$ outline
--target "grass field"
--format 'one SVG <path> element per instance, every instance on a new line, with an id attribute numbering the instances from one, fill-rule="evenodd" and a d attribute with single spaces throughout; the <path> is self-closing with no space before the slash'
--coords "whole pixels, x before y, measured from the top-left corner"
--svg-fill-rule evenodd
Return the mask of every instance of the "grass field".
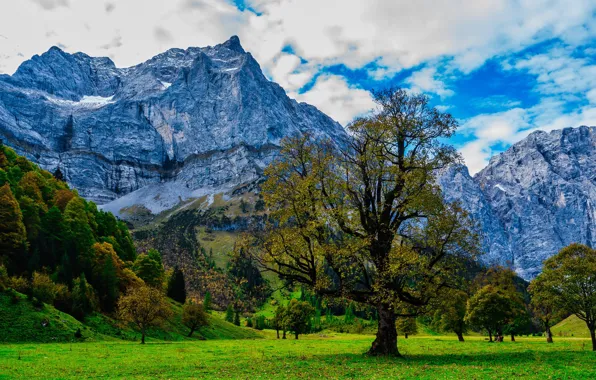
<path id="1" fill-rule="evenodd" d="M 296 340 L 275 340 L 272 332 L 264 332 L 265 339 L 251 340 L 195 341 L 141 344 L 129 342 L 113 342 L 69 344 L 0 344 L 0 379 L 27 378 L 55 379 L 60 378 L 126 378 L 131 379 L 182 378 L 362 378 L 479 379 L 485 378 L 506 379 L 518 378 L 555 379 L 585 379 L 596 378 L 596 354 L 591 352 L 588 340 L 577 338 L 557 339 L 554 344 L 546 344 L 542 338 L 518 338 L 518 342 L 489 343 L 478 337 L 469 338 L 463 344 L 450 337 L 413 337 L 407 340 L 400 338 L 399 345 L 404 358 L 374 358 L 363 355 L 372 341 L 373 336 L 340 334 L 327 336 L 312 335 Z"/>

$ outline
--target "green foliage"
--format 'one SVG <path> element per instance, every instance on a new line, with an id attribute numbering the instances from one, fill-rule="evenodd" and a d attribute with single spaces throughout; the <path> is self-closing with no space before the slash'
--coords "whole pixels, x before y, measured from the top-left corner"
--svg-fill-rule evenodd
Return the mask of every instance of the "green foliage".
<path id="1" fill-rule="evenodd" d="M 79 319 L 83 319 L 87 315 L 98 309 L 98 302 L 96 294 L 91 285 L 87 282 L 84 273 L 79 278 L 75 283 L 72 290 L 73 315 Z"/>
<path id="2" fill-rule="evenodd" d="M 136 259 L 133 267 L 136 274 L 141 279 L 147 284 L 154 287 L 161 287 L 163 283 L 165 275 L 165 270 L 161 260 L 161 256 L 158 251 L 152 249 L 147 252 L 147 254 L 141 254 Z"/>
<path id="3" fill-rule="evenodd" d="M 486 285 L 470 298 L 467 305 L 467 309 L 465 321 L 478 328 L 484 329 L 488 332 L 491 339 L 493 334 L 497 334 L 502 335 L 503 329 L 506 324 L 512 321 L 515 316 L 519 313 L 519 303 L 506 291 L 501 288 L 490 285 Z"/>
<path id="4" fill-rule="evenodd" d="M 177 267 L 175 267 L 173 272 L 168 281 L 167 292 L 167 296 L 172 299 L 183 304 L 186 302 L 186 297 L 187 297 L 185 281 L 183 272 Z"/>
<path id="5" fill-rule="evenodd" d="M 109 311 L 113 309 L 122 287 L 136 280 L 125 268 L 123 260 L 130 261 L 136 257 L 134 245 L 125 224 L 117 220 L 112 214 L 98 210 L 94 203 L 86 201 L 68 188 L 66 184 L 14 152 L 6 146 L 0 146 L 0 230 L 0 264 L 4 264 L 9 275 L 14 277 L 13 285 L 40 302 L 52 302 L 52 282 L 56 286 L 55 303 L 63 310 L 71 311 L 80 317 L 88 312 L 73 308 L 75 303 L 73 298 L 80 276 L 86 277 L 85 283 L 95 290 L 103 311 Z M 29 278 L 33 272 L 33 290 L 26 289 L 21 277 Z"/>
<path id="6" fill-rule="evenodd" d="M 211 293 L 208 291 L 207 291 L 204 296 L 203 305 L 205 311 L 208 312 L 211 310 L 211 306 L 212 300 Z"/>
<path id="7" fill-rule="evenodd" d="M 403 334 L 406 338 L 410 335 L 414 335 L 419 331 L 417 326 L 416 319 L 412 317 L 399 317 L 396 321 L 396 328 L 397 332 Z"/>
<path id="8" fill-rule="evenodd" d="M 433 326 L 441 331 L 448 332 L 452 332 L 456 333 L 459 339 L 463 341 L 463 334 L 467 332 L 468 326 L 465 319 L 468 296 L 464 291 L 454 289 L 450 289 L 442 292 L 442 299 L 437 303 L 437 307 L 432 322 Z"/>
<path id="9" fill-rule="evenodd" d="M 118 315 L 124 321 L 129 322 L 136 326 L 141 332 L 141 343 L 145 344 L 145 338 L 148 328 L 162 325 L 172 314 L 171 307 L 160 290 L 152 287 L 143 285 L 129 289 L 126 295 L 120 298 L 118 302 Z"/>
<path id="10" fill-rule="evenodd" d="M 183 308 L 182 322 L 185 326 L 189 328 L 190 330 L 188 337 L 191 337 L 195 331 L 201 327 L 208 325 L 208 321 L 207 314 L 204 309 L 202 305 L 191 301 L 183 305 L 185 306 Z"/>
<path id="11" fill-rule="evenodd" d="M 8 184 L 0 187 L 0 262 L 17 271 L 26 266 L 19 259 L 26 247 L 27 241 L 27 237 L 25 227 L 23 223 L 23 217 L 19 205 L 14 196 Z"/>
<path id="12" fill-rule="evenodd" d="M 56 299 L 57 291 L 56 286 L 47 274 L 36 272 L 33 273 L 31 288 L 31 295 L 41 302 L 49 304 L 53 304 L 55 297 Z"/>
<path id="13" fill-rule="evenodd" d="M 565 313 L 573 314 L 585 322 L 592 338 L 592 349 L 596 352 L 596 250 L 582 244 L 571 244 L 544 262 L 543 271 L 532 284 L 532 293 L 540 298 L 537 302 Z"/>
<path id="14" fill-rule="evenodd" d="M 227 307 L 226 309 L 225 318 L 224 318 L 226 322 L 233 323 L 234 321 L 234 312 L 231 302 Z"/>
<path id="15" fill-rule="evenodd" d="M 314 314 L 314 308 L 307 302 L 291 299 L 285 310 L 285 318 L 287 329 L 293 332 L 297 340 L 299 335 L 310 331 L 311 323 L 311 319 Z"/>

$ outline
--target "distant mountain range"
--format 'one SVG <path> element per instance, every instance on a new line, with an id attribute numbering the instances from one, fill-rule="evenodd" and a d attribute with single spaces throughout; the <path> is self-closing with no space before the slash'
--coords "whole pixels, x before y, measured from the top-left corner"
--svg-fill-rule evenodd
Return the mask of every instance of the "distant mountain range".
<path id="1" fill-rule="evenodd" d="M 128 68 L 117 68 L 109 58 L 94 58 L 82 53 L 69 54 L 56 47 L 23 63 L 13 76 L 0 75 L 0 139 L 49 171 L 61 170 L 66 180 L 84 196 L 116 214 L 127 208 L 136 207 L 154 215 L 176 207 L 182 202 L 209 194 L 233 191 L 261 179 L 263 170 L 279 150 L 280 140 L 286 136 L 307 133 L 341 142 L 349 139 L 343 127 L 313 106 L 290 99 L 280 86 L 268 80 L 251 54 L 244 50 L 235 36 L 222 44 L 206 48 L 171 49 L 141 64 Z M 485 261 L 512 265 L 526 279 L 539 273 L 542 260 L 573 241 L 596 246 L 596 162 L 594 155 L 596 140 L 594 126 L 550 132 L 536 132 L 491 160 L 488 166 L 472 178 L 465 167 L 453 167 L 440 173 L 439 181 L 448 200 L 459 200 L 479 222 L 484 232 Z"/>

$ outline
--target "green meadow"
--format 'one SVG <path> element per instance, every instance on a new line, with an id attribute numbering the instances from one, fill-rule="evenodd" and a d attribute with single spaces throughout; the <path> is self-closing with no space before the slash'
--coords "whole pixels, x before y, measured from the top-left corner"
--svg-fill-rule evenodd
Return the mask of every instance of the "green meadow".
<path id="1" fill-rule="evenodd" d="M 324 334 L 307 335 L 299 339 L 277 340 L 271 331 L 260 332 L 262 339 L 187 341 L 166 343 L 153 341 L 143 346 L 135 342 L 112 341 L 79 343 L 19 344 L 0 344 L 0 379 L 72 379 L 95 378 L 157 379 L 194 378 L 260 378 L 264 379 L 313 378 L 341 378 L 496 379 L 526 378 L 531 379 L 585 379 L 596 378 L 596 356 L 591 350 L 589 340 L 582 338 L 555 338 L 555 344 L 547 344 L 544 339 L 519 337 L 516 342 L 489 343 L 482 337 L 469 337 L 462 343 L 450 336 L 412 337 L 398 340 L 403 358 L 377 358 L 364 355 L 373 339 L 372 335 Z"/>

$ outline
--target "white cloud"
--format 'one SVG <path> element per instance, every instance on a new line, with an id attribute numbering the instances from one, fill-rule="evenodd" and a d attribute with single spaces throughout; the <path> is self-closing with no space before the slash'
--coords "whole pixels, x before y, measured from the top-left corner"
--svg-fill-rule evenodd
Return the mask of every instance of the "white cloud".
<path id="1" fill-rule="evenodd" d="M 412 75 L 405 81 L 411 85 L 411 89 L 416 92 L 420 92 L 437 94 L 441 98 L 446 98 L 455 94 L 452 90 L 448 89 L 443 81 L 437 79 L 437 73 L 435 68 L 429 67 L 420 70 L 412 74 Z"/>
<path id="2" fill-rule="evenodd" d="M 301 94 L 292 94 L 299 101 L 306 102 L 317 106 L 319 109 L 335 118 L 340 124 L 345 125 L 354 118 L 365 113 L 373 109 L 374 105 L 370 92 L 348 85 L 343 77 L 332 75 L 321 75 L 317 79 L 313 87 L 308 92 Z"/>

